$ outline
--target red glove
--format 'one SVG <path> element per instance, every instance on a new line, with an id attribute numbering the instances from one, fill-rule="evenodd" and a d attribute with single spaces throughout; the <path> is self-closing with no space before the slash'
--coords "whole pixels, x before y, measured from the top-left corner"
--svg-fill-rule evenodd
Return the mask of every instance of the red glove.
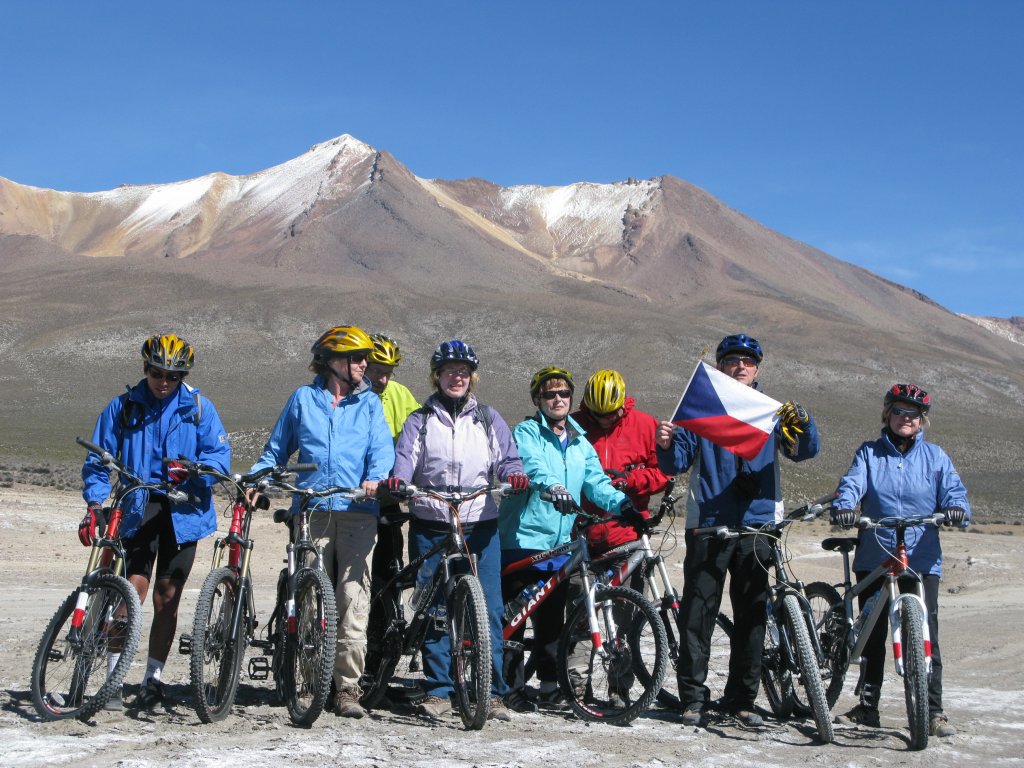
<path id="1" fill-rule="evenodd" d="M 174 485 L 178 485 L 188 479 L 190 473 L 188 467 L 177 461 L 172 461 L 167 464 L 167 473 L 169 482 Z"/>
<path id="2" fill-rule="evenodd" d="M 389 477 L 379 483 L 379 485 L 386 489 L 391 496 L 400 499 L 406 495 L 407 491 L 407 485 L 404 480 L 398 477 Z"/>
<path id="3" fill-rule="evenodd" d="M 506 480 L 511 486 L 511 495 L 520 494 L 529 490 L 530 484 L 529 476 L 524 473 L 517 472 L 509 474 Z"/>
<path id="4" fill-rule="evenodd" d="M 615 470 L 607 470 L 607 474 L 611 477 L 611 483 L 616 490 L 625 491 L 628 486 L 628 473 Z"/>
<path id="5" fill-rule="evenodd" d="M 98 504 L 89 504 L 86 514 L 80 524 L 78 531 L 79 538 L 83 546 L 91 546 L 106 525 L 106 522 L 102 507 Z"/>

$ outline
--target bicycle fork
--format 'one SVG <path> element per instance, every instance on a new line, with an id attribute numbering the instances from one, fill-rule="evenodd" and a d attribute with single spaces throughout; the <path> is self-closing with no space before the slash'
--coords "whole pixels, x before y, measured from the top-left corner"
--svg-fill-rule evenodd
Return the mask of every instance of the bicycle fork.
<path id="1" fill-rule="evenodd" d="M 905 673 L 905 669 L 903 649 L 901 613 L 899 605 L 905 602 L 915 604 L 920 608 L 922 620 L 923 649 L 928 673 L 931 674 L 932 661 L 930 633 L 927 610 L 921 596 L 915 593 L 901 593 L 892 603 L 889 614 L 895 670 L 898 675 L 902 677 Z"/>

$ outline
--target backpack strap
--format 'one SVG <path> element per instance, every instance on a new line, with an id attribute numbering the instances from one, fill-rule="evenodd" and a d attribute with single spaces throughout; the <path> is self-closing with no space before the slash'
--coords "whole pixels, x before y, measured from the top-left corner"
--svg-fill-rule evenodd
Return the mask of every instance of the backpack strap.
<path id="1" fill-rule="evenodd" d="M 122 436 L 127 432 L 139 429 L 144 425 L 144 412 L 142 406 L 131 398 L 131 387 L 129 386 L 126 393 L 120 396 L 123 399 L 119 422 Z M 183 383 L 184 388 L 194 397 L 196 408 L 188 420 L 197 426 L 201 423 L 202 411 L 202 399 L 198 390 Z"/>

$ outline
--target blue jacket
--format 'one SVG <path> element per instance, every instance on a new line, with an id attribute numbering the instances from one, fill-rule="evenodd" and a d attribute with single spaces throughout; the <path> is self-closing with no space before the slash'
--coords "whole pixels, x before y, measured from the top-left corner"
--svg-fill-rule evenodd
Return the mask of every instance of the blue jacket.
<path id="1" fill-rule="evenodd" d="M 252 467 L 252 472 L 268 467 L 286 464 L 297 451 L 296 463 L 317 463 L 318 471 L 299 474 L 298 486 L 318 488 L 337 485 L 356 489 L 366 480 L 378 481 L 387 478 L 395 459 L 393 439 L 380 400 L 364 379 L 355 390 L 333 407 L 333 396 L 325 389 L 326 381 L 318 375 L 311 384 L 299 387 L 291 396 L 284 407 L 258 461 Z M 319 501 L 317 508 L 378 514 L 380 509 L 376 500 L 354 501 L 332 495 Z M 293 510 L 298 511 L 298 498 L 292 504 Z"/>
<path id="2" fill-rule="evenodd" d="M 166 480 L 166 473 L 153 478 L 151 466 L 160 420 L 160 403 L 150 392 L 145 378 L 123 394 L 113 399 L 99 416 L 92 435 L 92 441 L 114 455 L 146 481 Z M 179 456 L 213 466 L 225 473 L 230 473 L 231 450 L 227 435 L 213 403 L 199 394 L 199 390 L 182 382 L 166 406 L 174 409 L 162 440 L 162 456 L 169 459 Z M 179 544 L 196 541 L 214 532 L 218 525 L 211 487 L 215 481 L 210 475 L 190 479 L 178 487 L 189 494 L 189 501 L 170 505 L 176 538 Z M 111 493 L 109 471 L 100 464 L 97 455 L 90 453 L 82 469 L 84 499 L 88 503 L 102 503 Z M 150 492 L 140 491 L 130 495 L 124 504 L 121 532 L 126 539 L 134 536 L 141 523 Z M 131 423 L 126 429 L 123 425 L 122 412 L 128 399 L 133 402 Z M 196 397 L 201 398 L 201 407 L 197 407 Z"/>
<path id="3" fill-rule="evenodd" d="M 777 425 L 758 455 L 748 461 L 685 429 L 676 429 L 670 449 L 657 448 L 658 466 L 665 474 L 672 476 L 685 472 L 697 461 L 699 470 L 691 473 L 687 505 L 686 529 L 719 525 L 729 526 L 756 525 L 781 520 L 784 512 L 777 453 L 797 462 L 816 456 L 819 450 L 819 436 L 813 416 L 792 451 L 782 450 L 781 426 Z"/>
<path id="4" fill-rule="evenodd" d="M 863 443 L 856 452 L 850 468 L 839 484 L 837 497 L 833 505 L 835 509 L 853 509 L 860 503 L 862 515 L 872 518 L 931 515 L 947 507 L 962 507 L 970 520 L 971 511 L 967 500 L 966 489 L 947 454 L 938 446 L 925 441 L 923 432 L 919 433 L 912 447 L 904 454 L 900 454 L 883 429 L 880 439 Z M 916 526 L 906 530 L 905 538 L 911 568 L 921 574 L 941 574 L 942 555 L 938 529 L 933 526 Z M 895 531 L 888 528 L 860 531 L 853 567 L 855 571 L 870 571 L 883 562 L 895 548 Z"/>
<path id="5" fill-rule="evenodd" d="M 540 494 L 551 485 L 559 484 L 565 487 L 579 504 L 583 494 L 598 507 L 609 512 L 617 512 L 626 495 L 612 486 L 611 480 L 602 467 L 596 451 L 585 438 L 583 429 L 570 416 L 567 420 L 568 444 L 564 455 L 559 437 L 551 430 L 539 410 L 535 416 L 518 424 L 513 431 L 523 467 L 531 482 L 530 493 L 508 497 L 501 502 L 499 513 L 499 527 L 503 550 L 546 550 L 568 542 L 575 518 L 561 515 L 551 503 L 540 499 Z"/>

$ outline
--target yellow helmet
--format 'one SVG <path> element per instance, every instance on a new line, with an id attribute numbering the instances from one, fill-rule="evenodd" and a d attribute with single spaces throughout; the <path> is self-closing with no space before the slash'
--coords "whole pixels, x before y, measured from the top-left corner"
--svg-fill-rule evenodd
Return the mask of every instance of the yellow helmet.
<path id="1" fill-rule="evenodd" d="M 587 382 L 583 397 L 583 403 L 593 414 L 600 415 L 612 413 L 616 411 L 624 405 L 626 394 L 625 382 L 621 374 L 614 370 L 600 370 L 591 376 Z"/>
<path id="2" fill-rule="evenodd" d="M 191 345 L 183 339 L 174 334 L 153 335 L 146 339 L 142 346 L 141 351 L 144 362 L 148 365 L 170 371 L 187 372 L 192 366 L 194 362 L 194 351 Z"/>
<path id="3" fill-rule="evenodd" d="M 383 334 L 372 334 L 370 337 L 373 343 L 373 349 L 369 354 L 369 360 L 376 363 L 387 366 L 395 367 L 400 364 L 402 357 L 398 343 L 393 339 Z"/>
<path id="4" fill-rule="evenodd" d="M 536 397 L 541 387 L 546 380 L 559 378 L 563 379 L 567 382 L 571 392 L 574 391 L 574 382 L 571 373 L 565 370 L 555 366 L 548 366 L 536 372 L 533 376 L 530 383 L 530 391 L 531 397 Z"/>
<path id="5" fill-rule="evenodd" d="M 368 334 L 360 328 L 353 326 L 336 326 L 327 331 L 312 345 L 311 350 L 315 357 L 323 359 L 337 355 L 346 355 L 361 352 L 370 353 L 374 347 L 373 342 Z"/>

